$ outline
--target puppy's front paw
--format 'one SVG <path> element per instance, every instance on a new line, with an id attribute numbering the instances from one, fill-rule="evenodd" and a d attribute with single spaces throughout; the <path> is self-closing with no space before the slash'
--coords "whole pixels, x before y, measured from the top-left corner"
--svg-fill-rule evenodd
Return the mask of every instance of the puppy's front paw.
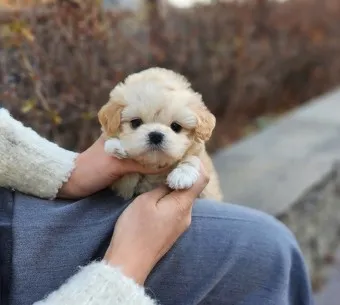
<path id="1" fill-rule="evenodd" d="M 181 164 L 173 170 L 171 171 L 167 178 L 167 183 L 170 188 L 176 190 L 187 189 L 193 186 L 194 183 L 198 180 L 199 176 L 199 170 L 192 164 L 188 163 L 185 163 Z"/>
<path id="2" fill-rule="evenodd" d="M 119 159 L 122 159 L 127 158 L 127 154 L 121 144 L 120 140 L 115 138 L 113 138 L 105 141 L 104 148 L 105 152 L 112 156 L 114 156 Z"/>

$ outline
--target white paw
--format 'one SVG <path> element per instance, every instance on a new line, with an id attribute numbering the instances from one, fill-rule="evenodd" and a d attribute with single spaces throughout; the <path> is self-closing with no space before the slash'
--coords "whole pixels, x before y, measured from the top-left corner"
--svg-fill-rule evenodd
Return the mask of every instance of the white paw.
<path id="1" fill-rule="evenodd" d="M 176 190 L 187 189 L 193 186 L 194 183 L 198 180 L 199 176 L 199 171 L 196 167 L 189 163 L 185 163 L 181 164 L 173 170 L 171 171 L 167 178 L 167 183 L 170 188 Z"/>
<path id="2" fill-rule="evenodd" d="M 110 155 L 114 156 L 119 159 L 122 159 L 127 158 L 127 154 L 121 144 L 120 140 L 115 138 L 111 139 L 109 139 L 105 141 L 104 148 L 105 152 L 109 154 Z"/>

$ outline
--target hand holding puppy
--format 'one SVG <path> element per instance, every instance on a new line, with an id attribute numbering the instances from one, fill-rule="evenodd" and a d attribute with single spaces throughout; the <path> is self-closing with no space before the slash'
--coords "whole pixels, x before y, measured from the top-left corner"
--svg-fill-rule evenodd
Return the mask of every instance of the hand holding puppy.
<path id="1" fill-rule="evenodd" d="M 160 187 L 152 191 L 143 194 L 136 198 L 126 209 L 117 221 L 111 242 L 104 259 L 108 263 L 113 266 L 119 266 L 124 274 L 133 279 L 139 284 L 143 285 L 147 277 L 155 265 L 168 251 L 182 234 L 189 226 L 191 222 L 191 214 L 194 201 L 206 186 L 209 180 L 208 176 L 201 164 L 198 180 L 190 189 L 171 192 L 167 187 Z"/>
<path id="2" fill-rule="evenodd" d="M 138 163 L 130 159 L 123 159 L 121 160 L 108 155 L 104 150 L 105 141 L 102 135 L 93 145 L 77 157 L 75 168 L 71 175 L 70 179 L 63 185 L 59 192 L 58 197 L 70 199 L 85 197 L 103 189 L 107 187 L 124 175 L 133 173 L 152 174 L 160 173 L 162 170 L 148 168 L 144 167 Z"/>

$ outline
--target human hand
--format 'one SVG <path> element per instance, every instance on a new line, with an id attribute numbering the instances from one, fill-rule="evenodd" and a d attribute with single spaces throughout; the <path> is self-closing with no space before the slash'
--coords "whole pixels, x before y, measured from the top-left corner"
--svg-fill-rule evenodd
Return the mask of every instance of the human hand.
<path id="1" fill-rule="evenodd" d="M 142 194 L 133 201 L 122 214 L 117 221 L 111 242 L 104 259 L 109 264 L 113 266 L 120 267 L 125 275 L 133 279 L 138 283 L 143 285 L 147 277 L 155 265 L 166 253 L 189 226 L 191 222 L 191 215 L 193 203 L 206 186 L 209 179 L 201 164 L 200 176 L 197 182 L 189 189 L 185 190 L 171 191 L 165 187 L 161 187 L 147 193 Z"/>
<path id="2" fill-rule="evenodd" d="M 90 195 L 107 187 L 123 175 L 131 173 L 154 174 L 158 173 L 162 170 L 146 168 L 131 159 L 119 159 L 108 155 L 104 150 L 105 139 L 102 135 L 92 146 L 82 153 L 79 154 L 75 163 L 75 168 L 69 179 L 61 188 L 58 194 L 58 197 L 71 199 L 84 197 Z"/>

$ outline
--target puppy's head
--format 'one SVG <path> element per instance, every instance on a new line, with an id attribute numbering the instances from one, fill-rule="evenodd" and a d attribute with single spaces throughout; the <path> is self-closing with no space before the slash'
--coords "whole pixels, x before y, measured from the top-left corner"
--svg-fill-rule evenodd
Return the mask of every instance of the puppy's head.
<path id="1" fill-rule="evenodd" d="M 184 77 L 169 70 L 158 68 L 152 68 L 129 76 L 124 82 L 117 85 L 110 93 L 110 100 L 99 112 L 99 120 L 105 133 L 110 137 L 115 137 L 119 138 L 129 157 L 143 164 L 153 166 L 170 166 L 181 160 L 189 150 L 195 146 L 200 145 L 209 139 L 215 126 L 215 118 L 205 106 L 200 95 L 192 90 L 190 84 Z"/>

